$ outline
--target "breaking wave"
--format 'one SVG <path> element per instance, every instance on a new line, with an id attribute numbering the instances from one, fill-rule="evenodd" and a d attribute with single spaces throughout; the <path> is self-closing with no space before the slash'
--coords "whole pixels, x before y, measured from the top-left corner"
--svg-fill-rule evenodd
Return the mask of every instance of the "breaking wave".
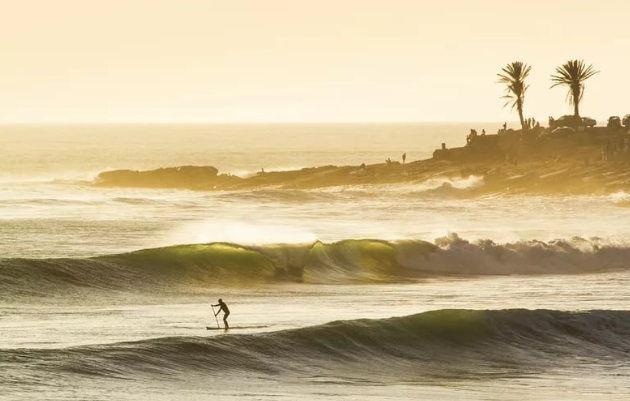
<path id="1" fill-rule="evenodd" d="M 501 244 L 489 240 L 469 241 L 452 234 L 433 243 L 417 240 L 386 241 L 382 240 L 346 240 L 333 243 L 286 244 L 253 246 L 224 243 L 185 245 L 143 250 L 129 253 L 88 258 L 32 259 L 17 258 L 0 259 L 0 296 L 51 294 L 60 289 L 73 287 L 136 290 L 148 290 L 154 287 L 231 285 L 275 281 L 289 281 L 331 284 L 343 284 L 359 282 L 392 282 L 444 275 L 575 274 L 628 269 L 630 265 L 630 246 L 610 243 L 598 238 L 588 239 L 578 238 L 545 242 L 532 240 Z"/>
<path id="2" fill-rule="evenodd" d="M 609 195 L 609 197 L 613 202 L 616 205 L 622 207 L 630 207 L 630 194 L 627 194 L 629 193 L 622 191 L 620 191 Z"/>
<path id="3" fill-rule="evenodd" d="M 584 369 L 585 374 L 596 364 L 619 366 L 630 363 L 630 311 L 607 311 L 569 312 L 553 310 L 515 310 L 440 310 L 407 316 L 376 320 L 335 321 L 324 325 L 266 333 L 201 337 L 172 337 L 106 345 L 85 346 L 62 349 L 0 350 L 0 365 L 9 381 L 13 370 L 19 370 L 22 378 L 29 369 L 40 374 L 46 371 L 128 379 L 140 375 L 166 375 L 200 373 L 236 375 L 250 373 L 318 379 L 326 376 L 348 379 L 361 378 L 381 383 L 391 381 L 429 380 L 433 378 L 478 379 L 517 376 L 570 366 L 572 370 Z"/>

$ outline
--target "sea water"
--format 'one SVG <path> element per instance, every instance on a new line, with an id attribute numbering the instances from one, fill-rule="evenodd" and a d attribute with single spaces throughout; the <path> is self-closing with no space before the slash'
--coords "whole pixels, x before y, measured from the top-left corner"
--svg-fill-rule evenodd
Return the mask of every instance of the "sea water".
<path id="1" fill-rule="evenodd" d="M 449 146 L 462 146 L 469 128 L 492 130 L 493 124 L 468 124 L 165 126 L 0 126 L 0 399 L 461 399 L 569 399 L 622 400 L 630 393 L 630 314 L 628 310 L 630 211 L 625 193 L 602 196 L 474 196 L 470 190 L 484 184 L 480 177 L 440 177 L 418 184 L 348 186 L 308 190 L 265 189 L 209 192 L 162 189 L 99 188 L 92 185 L 98 172 L 114 169 L 147 169 L 184 165 L 214 165 L 220 172 L 242 175 L 315 166 L 381 163 L 407 153 L 407 162 L 429 157 L 444 142 Z M 233 331 L 206 331 L 206 326 L 218 326 L 208 306 L 221 296 L 230 306 Z M 302 280 L 274 278 L 273 269 L 304 265 Z"/>

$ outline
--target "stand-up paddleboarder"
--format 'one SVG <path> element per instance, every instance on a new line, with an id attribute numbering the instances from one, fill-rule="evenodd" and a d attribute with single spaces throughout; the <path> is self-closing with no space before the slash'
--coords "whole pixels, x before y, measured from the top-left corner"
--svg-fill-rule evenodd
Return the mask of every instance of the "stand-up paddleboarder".
<path id="1" fill-rule="evenodd" d="M 218 306 L 220 307 L 216 313 L 215 314 L 216 317 L 222 310 L 224 312 L 224 316 L 223 319 L 225 326 L 226 329 L 230 328 L 229 327 L 229 323 L 228 325 L 227 319 L 230 313 L 228 306 L 221 300 L 223 299 L 218 299 L 218 304 L 216 305 L 211 305 L 214 307 Z"/>

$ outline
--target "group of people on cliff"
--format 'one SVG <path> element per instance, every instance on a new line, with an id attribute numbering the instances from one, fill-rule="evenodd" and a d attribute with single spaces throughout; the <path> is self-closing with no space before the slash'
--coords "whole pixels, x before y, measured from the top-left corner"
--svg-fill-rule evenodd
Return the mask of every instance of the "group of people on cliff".
<path id="1" fill-rule="evenodd" d="M 469 144 L 475 141 L 475 139 L 479 136 L 476 130 L 471 128 L 470 133 L 466 138 L 467 142 L 467 144 Z M 485 129 L 482 129 L 482 133 L 481 136 L 485 136 L 486 134 L 486 133 Z"/>

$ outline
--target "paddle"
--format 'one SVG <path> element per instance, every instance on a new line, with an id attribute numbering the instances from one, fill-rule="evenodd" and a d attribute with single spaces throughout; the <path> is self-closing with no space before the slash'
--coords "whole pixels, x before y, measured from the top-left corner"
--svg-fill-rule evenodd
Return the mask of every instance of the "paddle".
<path id="1" fill-rule="evenodd" d="M 215 313 L 213 305 L 211 305 L 211 306 L 213 313 L 214 316 L 217 324 L 217 327 L 220 328 L 220 326 L 218 322 L 218 320 Z"/>

